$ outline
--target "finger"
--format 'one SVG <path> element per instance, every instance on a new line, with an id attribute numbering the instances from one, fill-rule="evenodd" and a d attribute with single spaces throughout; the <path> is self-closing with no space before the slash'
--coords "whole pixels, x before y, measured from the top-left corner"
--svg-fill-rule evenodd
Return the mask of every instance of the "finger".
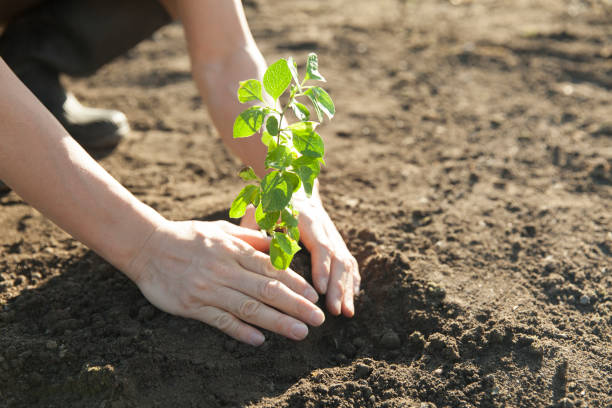
<path id="1" fill-rule="evenodd" d="M 231 314 L 211 306 L 203 306 L 196 311 L 191 317 L 213 326 L 237 340 L 255 346 L 260 346 L 265 340 L 264 335 L 259 331 L 241 321 Z"/>
<path id="2" fill-rule="evenodd" d="M 303 296 L 315 304 L 318 300 L 318 294 L 310 284 L 300 275 L 290 269 L 280 271 L 275 269 L 270 262 L 269 256 L 260 252 L 255 252 L 251 253 L 245 253 L 238 258 L 238 262 L 245 269 L 270 278 L 279 280 L 290 289 L 294 292 Z"/>
<path id="3" fill-rule="evenodd" d="M 355 261 L 355 266 L 353 270 L 353 276 L 354 292 L 354 296 L 359 293 L 360 289 L 361 280 L 361 276 L 358 267 L 357 263 Z"/>
<path id="4" fill-rule="evenodd" d="M 290 316 L 284 314 L 266 305 L 260 301 L 237 291 L 231 288 L 223 287 L 216 291 L 216 302 L 224 309 L 243 321 L 271 331 L 295 340 L 302 340 L 308 335 L 308 327 L 302 322 Z"/>
<path id="5" fill-rule="evenodd" d="M 260 301 L 300 320 L 314 326 L 319 326 L 325 320 L 324 313 L 313 303 L 292 290 L 278 279 L 267 277 L 244 269 L 240 274 L 234 275 L 234 279 L 226 283 L 226 286 L 238 291 Z M 279 276 L 283 275 L 287 271 L 277 271 Z"/>
<path id="6" fill-rule="evenodd" d="M 354 307 L 353 300 L 354 294 L 353 277 L 353 273 L 351 269 L 346 269 L 344 273 L 345 278 L 344 285 L 345 289 L 342 302 L 342 314 L 347 317 L 354 317 Z"/>
<path id="7" fill-rule="evenodd" d="M 326 247 L 321 245 L 317 245 L 313 248 L 309 248 L 311 252 L 312 270 L 313 282 L 318 292 L 322 294 L 326 293 L 328 290 L 328 284 L 330 276 L 331 260 L 331 251 Z"/>
<path id="8" fill-rule="evenodd" d="M 344 297 L 345 289 L 344 285 L 346 279 L 344 275 L 347 272 L 342 261 L 335 257 L 332 261 L 330 277 L 326 299 L 328 310 L 334 315 L 338 315 L 341 313 L 342 301 Z"/>
<path id="9" fill-rule="evenodd" d="M 225 232 L 247 243 L 252 247 L 260 251 L 269 251 L 270 238 L 268 237 L 261 231 L 248 228 L 241 227 L 228 222 L 223 221 L 218 223 L 219 227 Z"/>
<path id="10" fill-rule="evenodd" d="M 240 226 L 242 227 L 251 229 L 258 230 L 260 229 L 255 219 L 255 208 L 251 203 L 247 208 L 245 214 L 242 218 L 240 222 Z"/>

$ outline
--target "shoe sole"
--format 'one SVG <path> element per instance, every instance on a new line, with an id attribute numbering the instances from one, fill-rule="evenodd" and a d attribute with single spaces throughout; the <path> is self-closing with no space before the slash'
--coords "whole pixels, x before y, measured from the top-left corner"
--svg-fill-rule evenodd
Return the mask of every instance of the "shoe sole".
<path id="1" fill-rule="evenodd" d="M 130 127 L 128 122 L 121 124 L 119 128 L 114 132 L 103 137 L 97 137 L 93 140 L 96 142 L 92 144 L 90 140 L 89 143 L 85 143 L 76 139 L 75 140 L 81 144 L 83 148 L 88 149 L 111 149 L 116 147 L 120 142 L 126 138 L 130 131 Z"/>

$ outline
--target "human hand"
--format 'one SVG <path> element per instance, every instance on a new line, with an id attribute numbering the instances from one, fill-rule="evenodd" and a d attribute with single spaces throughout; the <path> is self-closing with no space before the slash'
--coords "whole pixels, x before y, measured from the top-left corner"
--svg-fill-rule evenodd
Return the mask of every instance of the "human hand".
<path id="1" fill-rule="evenodd" d="M 240 227 L 224 221 L 210 222 L 187 221 L 183 222 L 167 221 L 157 228 L 125 271 L 132 278 L 146 298 L 155 306 L 169 313 L 199 320 L 219 329 L 237 340 L 257 346 L 263 343 L 265 339 L 262 333 L 251 325 L 258 326 L 296 340 L 303 340 L 308 332 L 307 324 L 318 326 L 324 322 L 324 314 L 314 303 L 318 298 L 317 293 L 301 276 L 291 270 L 279 271 L 272 266 L 268 256 L 261 251 L 268 250 L 269 239 L 257 231 Z"/>
<path id="2" fill-rule="evenodd" d="M 323 206 L 317 192 L 315 191 L 310 199 L 301 191 L 294 194 L 293 206 L 299 211 L 299 220 L 300 239 L 311 253 L 313 282 L 319 293 L 326 294 L 326 302 L 328 310 L 334 315 L 342 314 L 351 318 L 354 314 L 354 307 L 353 298 L 359 291 L 361 279 L 357 263 L 355 259 L 350 253 L 343 240 Z M 254 214 L 255 210 L 251 205 L 241 222 L 241 226 L 254 229 L 259 229 L 255 221 Z"/>

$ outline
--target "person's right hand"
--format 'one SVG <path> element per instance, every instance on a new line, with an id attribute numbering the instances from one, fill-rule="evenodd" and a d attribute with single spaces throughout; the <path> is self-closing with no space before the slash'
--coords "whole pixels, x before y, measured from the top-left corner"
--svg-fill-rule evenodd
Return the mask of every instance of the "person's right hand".
<path id="1" fill-rule="evenodd" d="M 291 270 L 279 271 L 272 266 L 268 256 L 261 251 L 268 249 L 269 239 L 260 232 L 240 227 L 224 221 L 210 222 L 187 221 L 183 222 L 167 221 L 155 230 L 125 271 L 136 284 L 147 299 L 158 308 L 169 313 L 199 320 L 217 328 L 240 341 L 257 346 L 263 343 L 265 339 L 262 333 L 251 325 L 257 326 L 280 334 L 295 340 L 303 340 L 309 331 L 304 323 L 315 326 L 321 325 L 325 318 L 323 313 L 314 303 L 318 298 L 316 291 L 299 275 Z"/>

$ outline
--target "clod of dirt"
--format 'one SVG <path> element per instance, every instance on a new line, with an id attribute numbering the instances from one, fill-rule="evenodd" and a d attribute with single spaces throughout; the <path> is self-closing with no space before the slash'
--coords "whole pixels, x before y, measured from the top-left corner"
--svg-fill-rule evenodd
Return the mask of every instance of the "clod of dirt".
<path id="1" fill-rule="evenodd" d="M 560 400 L 559 401 L 557 405 L 558 408 L 571 408 L 575 407 L 575 404 L 569 398 L 565 397 Z"/>
<path id="2" fill-rule="evenodd" d="M 489 332 L 487 334 L 487 339 L 489 344 L 492 345 L 498 344 L 503 342 L 504 335 L 500 329 L 498 328 L 494 328 Z"/>
<path id="3" fill-rule="evenodd" d="M 396 332 L 392 330 L 388 330 L 388 331 L 384 333 L 382 337 L 380 342 L 381 346 L 389 350 L 393 350 L 398 349 L 401 345 L 401 341 L 399 336 Z"/>
<path id="4" fill-rule="evenodd" d="M 544 348 L 542 343 L 537 337 L 525 335 L 522 335 L 517 338 L 517 345 L 524 348 L 526 352 L 536 357 L 542 357 L 544 353 Z"/>
<path id="5" fill-rule="evenodd" d="M 411 346 L 418 349 L 422 349 L 425 345 L 426 341 L 424 335 L 418 331 L 414 331 L 408 338 L 408 341 Z"/>
<path id="6" fill-rule="evenodd" d="M 522 232 L 521 231 L 521 236 L 531 238 L 535 237 L 536 233 L 536 229 L 535 226 L 531 225 L 526 225 L 525 227 L 524 225 Z"/>
<path id="7" fill-rule="evenodd" d="M 442 333 L 434 333 L 430 336 L 429 336 L 427 344 L 425 346 L 425 351 L 429 354 L 434 356 L 439 355 L 446 359 L 453 361 L 458 360 L 460 357 L 457 345 L 455 339 L 451 337 L 443 335 Z"/>

